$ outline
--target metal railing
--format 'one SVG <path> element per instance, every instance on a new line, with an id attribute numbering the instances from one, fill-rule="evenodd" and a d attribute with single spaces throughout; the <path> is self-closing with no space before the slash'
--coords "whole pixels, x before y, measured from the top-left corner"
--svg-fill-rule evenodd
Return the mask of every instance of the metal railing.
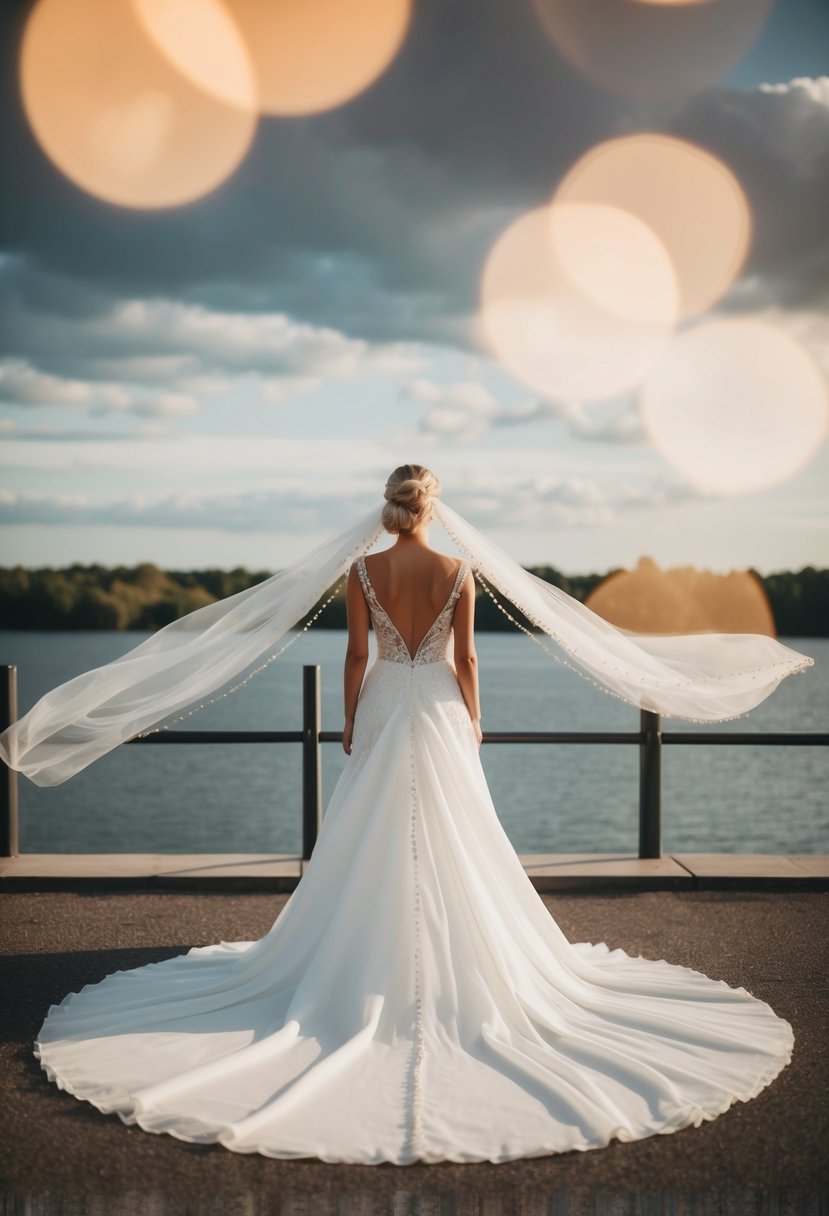
<path id="1" fill-rule="evenodd" d="M 537 732 L 485 732 L 482 740 L 488 744 L 635 744 L 639 750 L 639 858 L 661 858 L 661 757 L 663 745 L 730 745 L 829 746 L 829 732 L 662 732 L 660 715 L 641 709 L 639 731 L 627 732 L 570 731 Z M 321 730 L 320 666 L 305 665 L 302 672 L 302 730 L 293 731 L 211 731 L 167 730 L 126 741 L 130 745 L 302 744 L 302 859 L 310 859 L 322 822 L 321 744 L 342 742 L 342 732 Z M 18 775 L 0 761 L 0 856 L 14 857 L 19 851 Z M 0 730 L 17 720 L 17 668 L 10 665 L 0 665 Z"/>

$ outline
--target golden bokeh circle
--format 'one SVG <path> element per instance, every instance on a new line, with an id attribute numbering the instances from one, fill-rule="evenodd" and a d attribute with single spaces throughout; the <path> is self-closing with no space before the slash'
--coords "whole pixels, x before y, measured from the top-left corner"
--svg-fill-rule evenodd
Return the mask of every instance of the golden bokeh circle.
<path id="1" fill-rule="evenodd" d="M 259 110 L 259 102 L 253 65 L 244 36 L 223 0 L 131 0 L 135 11 L 145 30 L 160 51 L 176 69 L 200 89 L 225 103 L 252 112 Z"/>
<path id="2" fill-rule="evenodd" d="M 485 344 L 518 379 L 546 396 L 591 401 L 613 397 L 637 384 L 652 365 L 673 330 L 677 302 L 675 278 L 667 255 L 649 229 L 634 217 L 617 209 L 580 204 L 564 204 L 559 209 L 543 208 L 522 215 L 501 234 L 489 253 L 481 280 L 479 330 Z"/>
<path id="3" fill-rule="evenodd" d="M 387 69 L 401 47 L 411 22 L 412 0 L 134 0 L 152 36 L 170 60 L 208 92 L 240 107 L 252 105 L 264 113 L 285 116 L 311 115 L 346 103 L 368 88 Z M 222 61 L 221 41 L 228 42 L 229 62 Z"/>
<path id="4" fill-rule="evenodd" d="M 667 250 L 674 265 L 680 292 L 680 316 L 689 317 L 706 309 L 726 293 L 743 267 L 750 245 L 752 224 L 749 206 L 739 182 L 724 162 L 693 143 L 657 133 L 646 132 L 607 141 L 594 146 L 572 166 L 554 193 L 553 203 L 597 203 L 624 209 L 648 225 Z"/>
<path id="5" fill-rule="evenodd" d="M 234 171 L 250 146 L 256 127 L 256 114 L 222 103 L 184 77 L 159 51 L 148 36 L 131 5 L 113 0 L 39 0 L 29 16 L 23 35 L 20 59 L 20 85 L 25 112 L 41 147 L 63 173 L 84 190 L 111 203 L 134 208 L 163 208 L 187 203 L 215 189 Z"/>

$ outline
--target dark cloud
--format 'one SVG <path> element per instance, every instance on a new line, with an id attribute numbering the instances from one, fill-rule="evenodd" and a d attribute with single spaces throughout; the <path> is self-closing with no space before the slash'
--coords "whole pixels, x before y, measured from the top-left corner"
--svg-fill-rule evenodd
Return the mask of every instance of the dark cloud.
<path id="1" fill-rule="evenodd" d="M 616 107 L 572 74 L 540 37 L 531 7 L 470 0 L 417 4 L 415 24 L 398 60 L 369 92 L 344 109 L 309 119 L 262 122 L 253 149 L 231 181 L 196 205 L 153 213 L 125 211 L 90 199 L 53 169 L 33 141 L 20 107 L 12 61 L 22 22 L 6 14 L 3 122 L 9 178 L 18 188 L 5 192 L 0 219 L 4 247 L 27 255 L 32 264 L 110 294 L 168 295 L 204 302 L 215 308 L 276 309 L 362 337 L 393 335 L 461 338 L 452 325 L 468 314 L 481 255 L 503 221 L 503 209 L 519 210 L 530 196 L 544 197 L 566 161 L 602 132 Z"/>
<path id="2" fill-rule="evenodd" d="M 476 306 L 479 271 L 490 242 L 514 215 L 545 200 L 570 164 L 595 141 L 632 129 L 658 128 L 694 139 L 728 161 L 747 190 L 755 221 L 755 240 L 747 272 L 765 283 L 775 302 L 803 304 L 814 300 L 829 261 L 824 215 L 829 194 L 828 104 L 805 89 L 743 93 L 714 88 L 679 107 L 654 109 L 620 101 L 595 89 L 558 56 L 541 31 L 531 5 L 493 0 L 425 0 L 417 5 L 414 26 L 396 62 L 366 94 L 339 110 L 310 119 L 262 121 L 252 151 L 231 180 L 202 202 L 165 212 L 137 213 L 97 202 L 66 181 L 39 152 L 21 112 L 14 63 L 26 5 L 6 4 L 0 36 L 4 59 L 0 103 L 6 188 L 0 206 L 0 247 L 19 258 L 18 273 L 6 290 L 6 323 L 15 313 L 22 319 L 7 340 L 21 354 L 37 317 L 53 355 L 69 337 L 49 333 L 49 315 L 96 322 L 118 299 L 165 297 L 221 311 L 276 312 L 362 340 L 428 340 L 466 348 L 472 343 L 469 320 Z"/>
<path id="3" fill-rule="evenodd" d="M 825 307 L 829 301 L 829 111 L 829 76 L 815 80 L 801 79 L 744 92 L 714 89 L 685 103 L 672 117 L 667 127 L 674 134 L 705 146 L 732 169 L 746 194 L 751 210 L 753 229 L 751 250 L 744 272 L 752 287 L 749 293 L 734 292 L 733 306 L 742 310 L 756 296 L 760 303 L 791 307 Z"/>
<path id="4" fill-rule="evenodd" d="M 422 358 L 410 344 L 367 342 L 328 327 L 314 326 L 275 312 L 227 312 L 163 298 L 102 301 L 96 312 L 61 312 L 43 299 L 47 278 L 40 270 L 31 275 L 23 258 L 13 257 L 0 270 L 0 336 L 0 400 L 19 405 L 83 404 L 95 412 L 125 408 L 142 415 L 182 415 L 198 412 L 194 397 L 226 391 L 233 376 L 262 376 L 264 399 L 274 401 L 311 387 L 321 378 L 345 379 L 361 374 L 419 367 Z M 135 400 L 134 385 L 147 393 Z M 55 280 L 59 296 L 66 284 Z M 172 387 L 176 393 L 159 393 Z"/>

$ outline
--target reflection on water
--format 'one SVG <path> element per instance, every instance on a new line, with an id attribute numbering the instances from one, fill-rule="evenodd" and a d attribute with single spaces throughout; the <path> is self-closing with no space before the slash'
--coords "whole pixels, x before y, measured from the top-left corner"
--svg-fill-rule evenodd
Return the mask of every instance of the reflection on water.
<path id="1" fill-rule="evenodd" d="M 20 781 L 22 848 L 29 852 L 299 852 L 301 839 L 301 755 L 297 744 L 120 748 L 62 786 L 44 790 Z M 667 851 L 798 853 L 829 852 L 829 813 L 824 792 L 829 784 L 829 749 L 814 747 L 665 747 L 663 751 L 663 842 Z M 514 846 L 521 852 L 635 851 L 637 846 L 638 751 L 631 745 L 490 745 L 481 754 L 497 811 Z M 538 647 L 520 634 L 478 635 L 484 724 L 487 730 L 638 730 L 639 712 L 544 657 Z M 341 673 L 345 637 L 339 632 L 312 630 L 246 688 L 187 720 L 188 729 L 297 730 L 300 725 L 302 664 L 321 664 L 323 729 L 338 730 L 342 727 Z M 52 685 L 125 652 L 142 638 L 135 634 L 0 633 L 0 661 L 18 663 L 22 712 Z M 742 720 L 704 728 L 665 719 L 664 729 L 821 731 L 829 718 L 829 639 L 801 639 L 790 644 L 817 659 L 814 668 L 786 680 L 763 704 Z M 323 746 L 323 790 L 329 794 L 346 760 L 338 744 Z"/>

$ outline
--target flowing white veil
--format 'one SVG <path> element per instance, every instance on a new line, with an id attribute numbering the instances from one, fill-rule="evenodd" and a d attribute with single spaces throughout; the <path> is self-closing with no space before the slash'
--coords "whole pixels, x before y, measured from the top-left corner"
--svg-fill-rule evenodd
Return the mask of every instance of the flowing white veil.
<path id="1" fill-rule="evenodd" d="M 507 554 L 444 503 L 436 499 L 432 511 L 460 551 L 472 562 L 476 573 L 497 590 L 556 645 L 543 647 L 551 656 L 630 704 L 662 715 L 700 722 L 715 722 L 741 716 L 765 699 L 787 675 L 807 669 L 815 661 L 765 635 L 728 633 L 649 635 L 621 629 L 607 622 L 570 595 L 524 570 Z"/>
<path id="2" fill-rule="evenodd" d="M 163 628 L 122 657 L 76 677 L 48 692 L 18 721 L 0 735 L 0 758 L 41 786 L 58 785 L 129 738 L 169 724 L 190 707 L 198 707 L 218 692 L 228 693 L 278 656 L 291 640 L 279 647 L 293 625 L 304 619 L 359 554 L 369 551 L 382 533 L 380 506 L 349 524 L 284 571 L 247 590 L 197 610 Z M 564 592 L 531 575 L 438 498 L 432 512 L 462 554 L 468 558 L 481 581 L 495 588 L 555 644 L 545 650 L 602 688 L 633 705 L 670 716 L 699 721 L 717 721 L 740 716 L 761 702 L 786 676 L 809 668 L 814 660 L 766 636 L 750 634 L 643 635 L 616 628 Z"/>
<path id="3" fill-rule="evenodd" d="M 357 556 L 372 547 L 382 531 L 379 508 L 375 508 L 336 533 L 291 566 L 255 586 L 197 610 L 165 626 L 120 658 L 84 673 L 47 692 L 19 721 L 0 734 L 0 758 L 42 787 L 60 784 L 124 741 L 153 727 L 165 726 L 190 706 L 201 704 L 219 690 L 229 691 L 235 681 L 249 679 L 258 664 L 265 665 L 278 655 L 272 653 L 295 623 L 302 620 Z"/>

